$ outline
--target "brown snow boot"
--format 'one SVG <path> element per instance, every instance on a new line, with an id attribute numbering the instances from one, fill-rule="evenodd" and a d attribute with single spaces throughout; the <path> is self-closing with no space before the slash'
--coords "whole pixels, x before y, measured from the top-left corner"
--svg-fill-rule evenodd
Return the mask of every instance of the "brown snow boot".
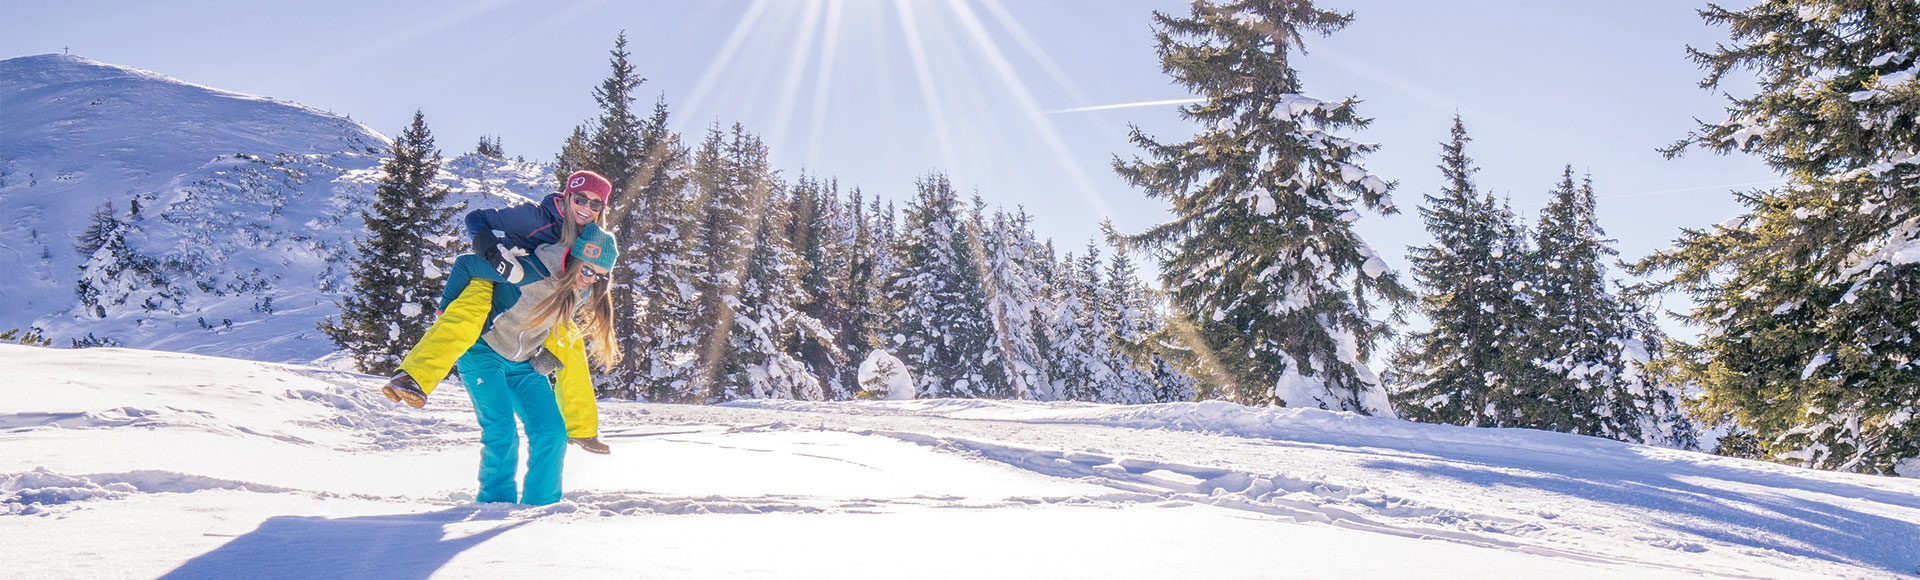
<path id="1" fill-rule="evenodd" d="M 610 453 L 610 447 L 600 441 L 597 437 L 573 438 L 568 439 L 570 443 L 580 446 L 584 450 L 591 453 L 604 455 Z"/>
<path id="2" fill-rule="evenodd" d="M 426 401 L 426 395 L 409 374 L 402 372 L 393 377 L 382 388 L 382 393 L 390 400 L 396 402 L 402 402 L 416 409 L 423 408 Z"/>

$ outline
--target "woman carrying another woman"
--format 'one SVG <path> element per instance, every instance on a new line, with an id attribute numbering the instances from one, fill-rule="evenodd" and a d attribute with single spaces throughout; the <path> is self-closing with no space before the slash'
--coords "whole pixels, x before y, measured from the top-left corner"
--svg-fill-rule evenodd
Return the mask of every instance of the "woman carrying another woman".
<path id="1" fill-rule="evenodd" d="M 611 299 L 607 279 L 618 253 L 614 236 L 592 223 L 581 226 L 571 247 L 554 244 L 541 245 L 528 256 L 515 258 L 527 274 L 517 283 L 508 283 L 487 260 L 471 253 L 457 258 L 441 302 L 442 316 L 407 356 L 401 377 L 427 375 L 435 383 L 446 375 L 445 360 L 457 353 L 455 362 L 482 429 L 482 450 L 477 501 L 543 505 L 559 501 L 562 460 L 569 440 L 594 454 L 611 452 L 597 437 L 597 411 L 587 362 L 589 357 L 606 369 L 617 363 L 620 355 L 612 340 Z M 519 439 L 515 418 L 523 427 L 529 444 L 524 489 L 516 489 L 515 476 Z M 478 341 L 463 329 L 480 328 Z M 554 372 L 558 386 L 546 376 Z"/>

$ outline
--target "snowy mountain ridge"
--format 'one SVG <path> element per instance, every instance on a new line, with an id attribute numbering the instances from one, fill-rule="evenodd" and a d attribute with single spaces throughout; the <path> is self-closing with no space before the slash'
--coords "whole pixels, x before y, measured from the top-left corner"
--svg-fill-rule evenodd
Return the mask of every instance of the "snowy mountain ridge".
<path id="1" fill-rule="evenodd" d="M 9 570 L 34 578 L 552 578 L 1273 578 L 1900 578 L 1920 572 L 1920 480 L 1828 472 L 1559 433 L 1419 424 L 1324 410 L 1192 403 L 1137 405 L 976 400 L 810 402 L 750 400 L 715 406 L 603 401 L 600 428 L 612 456 L 567 455 L 562 501 L 545 507 L 472 502 L 479 433 L 461 386 L 448 384 L 420 411 L 394 406 L 377 394 L 380 378 L 312 367 L 130 349 L 55 349 L 0 344 L 0 361 L 22 387 L 0 390 L 0 518 L 11 534 L 0 550 Z"/>
<path id="2" fill-rule="evenodd" d="M 0 299 L 11 305 L 0 317 L 0 329 L 36 327 L 62 347 L 71 339 L 88 339 L 120 345 L 294 362 L 314 360 L 335 350 L 313 324 L 337 311 L 334 301 L 348 285 L 346 262 L 355 237 L 365 234 L 357 213 L 370 201 L 390 139 L 350 119 L 296 104 L 189 84 L 154 73 L 63 55 L 42 55 L 0 60 L 0 202 L 12 213 L 0 226 L 0 265 L 20 274 L 0 281 Z M 500 207 L 533 199 L 552 188 L 545 166 L 467 154 L 445 161 L 439 181 L 470 207 Z M 110 243 L 86 254 L 78 244 L 103 214 L 119 223 Z"/>

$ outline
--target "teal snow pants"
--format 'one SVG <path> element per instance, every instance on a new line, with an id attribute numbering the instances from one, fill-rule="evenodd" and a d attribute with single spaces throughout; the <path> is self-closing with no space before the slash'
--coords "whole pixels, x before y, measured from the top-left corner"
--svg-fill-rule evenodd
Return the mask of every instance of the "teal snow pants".
<path id="1" fill-rule="evenodd" d="M 559 501 L 562 465 L 567 439 L 566 428 L 549 379 L 535 371 L 530 363 L 508 361 L 497 354 L 481 339 L 456 362 L 481 427 L 483 448 L 479 473 L 480 490 L 476 498 L 477 502 L 516 502 L 532 505 L 550 504 Z M 516 416 L 524 426 L 528 443 L 528 455 L 524 490 L 517 495 L 515 478 L 520 437 L 516 425 Z"/>

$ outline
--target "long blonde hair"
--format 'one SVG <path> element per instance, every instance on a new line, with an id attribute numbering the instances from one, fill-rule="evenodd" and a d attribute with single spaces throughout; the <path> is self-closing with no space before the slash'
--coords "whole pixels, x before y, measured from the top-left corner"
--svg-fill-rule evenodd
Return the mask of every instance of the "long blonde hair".
<path id="1" fill-rule="evenodd" d="M 600 365 L 603 371 L 608 371 L 620 362 L 623 353 L 614 345 L 613 306 L 611 295 L 611 271 L 598 277 L 589 289 L 586 298 L 587 308 L 580 312 L 582 297 L 572 284 L 585 268 L 586 261 L 572 257 L 571 252 L 582 227 L 563 214 L 560 237 L 556 244 L 567 249 L 562 260 L 564 265 L 560 274 L 553 279 L 560 286 L 551 295 L 534 307 L 532 320 L 551 321 L 556 327 L 565 318 L 570 317 L 572 324 L 565 325 L 573 334 L 561 338 L 565 341 L 587 339 L 586 351 L 592 361 Z M 596 216 L 596 222 L 605 217 L 605 211 Z"/>

